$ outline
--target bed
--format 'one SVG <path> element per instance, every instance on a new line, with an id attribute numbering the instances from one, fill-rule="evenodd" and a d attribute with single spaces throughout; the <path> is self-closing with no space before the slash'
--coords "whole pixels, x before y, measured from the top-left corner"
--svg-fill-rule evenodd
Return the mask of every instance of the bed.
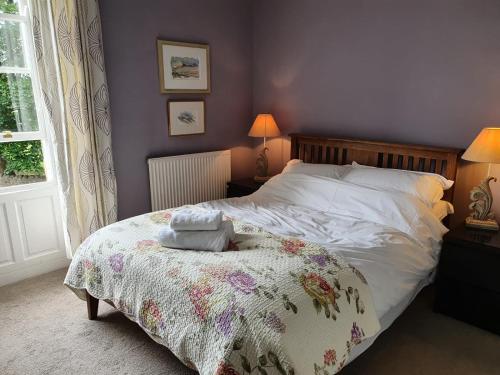
<path id="1" fill-rule="evenodd" d="M 289 173 L 274 177 L 251 196 L 201 203 L 199 207 L 223 210 L 227 220 L 233 220 L 238 237 L 224 253 L 193 252 L 162 248 L 155 239 L 160 226 L 168 224 L 173 210 L 160 211 L 125 220 L 97 231 L 84 242 L 73 259 L 65 282 L 79 297 L 86 299 L 89 318 L 96 319 L 99 300 L 105 300 L 136 322 L 156 341 L 166 346 L 184 363 L 202 374 L 334 374 L 368 348 L 378 335 L 400 315 L 422 288 L 431 282 L 439 255 L 440 241 L 447 229 L 421 201 L 406 194 L 392 193 L 322 176 Z M 368 166 L 435 173 L 454 181 L 460 151 L 455 149 L 396 144 L 291 134 L 291 158 L 314 164 L 343 165 L 355 162 Z M 446 191 L 445 199 L 452 201 L 453 187 Z"/>

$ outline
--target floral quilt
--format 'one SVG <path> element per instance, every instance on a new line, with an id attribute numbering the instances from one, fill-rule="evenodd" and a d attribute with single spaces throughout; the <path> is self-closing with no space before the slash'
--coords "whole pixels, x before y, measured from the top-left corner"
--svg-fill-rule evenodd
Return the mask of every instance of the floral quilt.
<path id="1" fill-rule="evenodd" d="M 227 251 L 220 253 L 169 249 L 161 246 L 156 239 L 161 226 L 168 225 L 172 210 L 166 210 L 140 216 L 113 224 L 94 233 L 81 245 L 70 266 L 65 282 L 79 297 L 85 298 L 85 289 L 96 298 L 109 300 L 128 317 L 139 324 L 153 339 L 167 347 L 185 364 L 203 375 L 274 374 L 335 374 L 346 364 L 353 347 L 378 332 L 380 326 L 373 307 L 369 288 L 363 275 L 337 255 L 331 255 L 320 245 L 293 238 L 284 238 L 267 232 L 262 228 L 234 220 L 236 237 Z"/>

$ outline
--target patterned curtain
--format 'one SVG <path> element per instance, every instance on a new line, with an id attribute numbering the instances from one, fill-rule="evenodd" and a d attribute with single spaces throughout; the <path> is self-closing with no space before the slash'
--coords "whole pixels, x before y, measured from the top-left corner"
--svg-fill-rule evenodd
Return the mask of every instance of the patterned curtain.
<path id="1" fill-rule="evenodd" d="M 51 124 L 50 135 L 55 146 L 57 173 L 62 196 L 68 255 L 72 255 L 81 242 L 89 235 L 101 227 L 116 221 L 117 212 L 116 199 L 116 187 L 111 148 L 111 128 L 108 91 L 105 72 L 98 0 L 31 0 L 30 8 L 31 12 L 37 68 L 40 79 L 48 117 Z"/>

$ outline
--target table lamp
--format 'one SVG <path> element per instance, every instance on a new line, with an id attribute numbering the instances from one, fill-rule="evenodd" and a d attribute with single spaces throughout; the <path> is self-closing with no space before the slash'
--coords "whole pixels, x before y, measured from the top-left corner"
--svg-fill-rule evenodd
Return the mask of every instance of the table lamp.
<path id="1" fill-rule="evenodd" d="M 266 146 L 266 137 L 275 137 L 280 136 L 280 131 L 272 115 L 270 114 L 258 114 L 248 134 L 251 137 L 264 137 L 264 146 L 262 151 L 260 152 L 256 162 L 257 168 L 256 167 L 257 173 L 255 177 L 254 176 L 255 181 L 263 182 L 267 181 L 271 177 L 268 174 L 268 161 L 266 153 L 269 150 Z"/>
<path id="2" fill-rule="evenodd" d="M 489 184 L 491 180 L 498 181 L 495 177 L 490 176 L 491 163 L 500 163 L 500 128 L 489 127 L 483 129 L 468 148 L 462 156 L 462 159 L 475 162 L 482 162 L 489 163 L 488 168 L 488 175 L 480 184 L 472 189 L 470 193 L 471 204 L 468 206 L 472 211 L 469 217 L 466 218 L 466 226 L 482 229 L 491 230 L 498 230 L 499 226 L 491 210 L 493 200 L 491 190 Z"/>

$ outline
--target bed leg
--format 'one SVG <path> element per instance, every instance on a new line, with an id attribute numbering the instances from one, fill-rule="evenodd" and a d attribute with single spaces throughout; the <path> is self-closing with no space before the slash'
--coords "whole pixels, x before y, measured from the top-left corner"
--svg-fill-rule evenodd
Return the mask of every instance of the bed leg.
<path id="1" fill-rule="evenodd" d="M 90 320 L 94 320 L 96 319 L 98 314 L 98 310 L 99 300 L 92 296 L 86 291 L 86 299 L 87 305 L 88 319 Z"/>

